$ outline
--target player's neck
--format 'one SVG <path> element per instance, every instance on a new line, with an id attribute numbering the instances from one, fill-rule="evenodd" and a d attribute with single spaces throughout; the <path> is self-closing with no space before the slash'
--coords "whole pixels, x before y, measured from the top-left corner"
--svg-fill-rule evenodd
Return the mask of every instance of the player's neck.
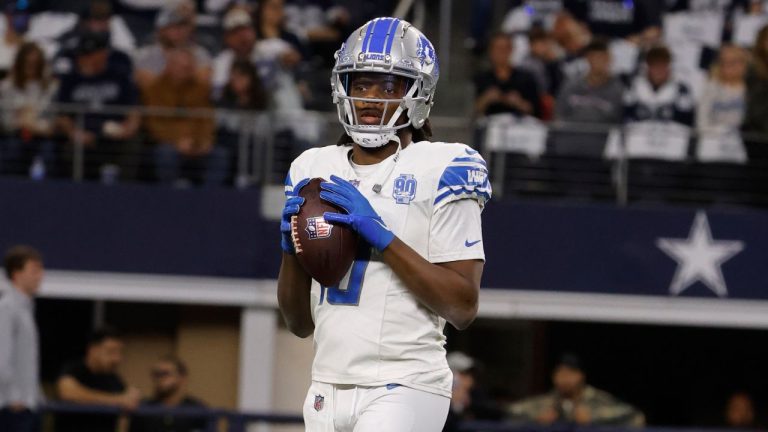
<path id="1" fill-rule="evenodd" d="M 396 153 L 398 149 L 398 143 L 395 141 L 390 141 L 389 143 L 383 146 L 375 148 L 369 148 L 363 147 L 357 144 L 353 144 L 352 159 L 353 162 L 358 165 L 367 165 L 376 164 L 386 159 Z M 400 145 L 401 149 L 406 148 L 411 142 L 411 132 L 409 128 L 404 128 L 399 131 L 398 136 L 400 139 Z"/>

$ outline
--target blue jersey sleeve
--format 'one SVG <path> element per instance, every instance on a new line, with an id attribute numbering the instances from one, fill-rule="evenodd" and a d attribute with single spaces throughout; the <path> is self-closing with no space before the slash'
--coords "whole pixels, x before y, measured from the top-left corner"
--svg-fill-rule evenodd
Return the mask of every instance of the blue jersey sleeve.
<path id="1" fill-rule="evenodd" d="M 467 148 L 464 153 L 454 158 L 445 168 L 438 182 L 437 191 L 433 205 L 435 209 L 449 202 L 462 199 L 475 199 L 482 208 L 491 197 L 492 190 L 489 180 L 487 165 L 481 156 L 475 151 Z"/>

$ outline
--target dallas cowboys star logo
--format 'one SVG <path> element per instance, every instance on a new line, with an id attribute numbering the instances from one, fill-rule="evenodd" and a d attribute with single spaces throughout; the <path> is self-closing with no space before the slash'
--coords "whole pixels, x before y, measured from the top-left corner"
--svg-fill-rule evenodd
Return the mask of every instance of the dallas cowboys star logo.
<path id="1" fill-rule="evenodd" d="M 720 266 L 745 248 L 744 242 L 733 240 L 713 240 L 709 223 L 706 214 L 702 211 L 698 211 L 687 239 L 679 239 L 661 238 L 656 241 L 656 245 L 670 257 L 676 261 L 678 265 L 670 287 L 670 294 L 677 296 L 698 281 L 702 283 L 719 297 L 727 297 L 728 289 Z"/>

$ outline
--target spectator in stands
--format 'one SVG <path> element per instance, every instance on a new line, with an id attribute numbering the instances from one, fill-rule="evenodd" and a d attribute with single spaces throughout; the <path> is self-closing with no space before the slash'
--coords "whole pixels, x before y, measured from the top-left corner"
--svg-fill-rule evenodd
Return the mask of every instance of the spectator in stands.
<path id="1" fill-rule="evenodd" d="M 112 13 L 112 9 L 109 0 L 92 0 L 88 7 L 82 11 L 77 24 L 70 30 L 59 37 L 60 48 L 53 61 L 53 70 L 56 75 L 64 75 L 73 71 L 79 39 L 82 34 L 88 33 L 105 34 L 109 42 L 110 53 L 109 51 L 108 64 L 110 69 L 132 76 L 133 72 L 133 62 L 128 53 L 132 53 L 136 46 L 132 35 L 124 22 Z"/>
<path id="2" fill-rule="evenodd" d="M 157 361 L 151 370 L 151 377 L 154 389 L 152 398 L 143 400 L 140 406 L 172 408 L 205 408 L 205 404 L 188 394 L 188 370 L 186 364 L 181 360 L 173 356 L 166 356 Z M 133 416 L 130 422 L 130 432 L 201 432 L 206 429 L 207 423 L 206 418 L 188 417 L 177 417 L 170 415 L 160 416 Z"/>
<path id="3" fill-rule="evenodd" d="M 585 47 L 590 43 L 592 36 L 588 27 L 583 23 L 574 18 L 570 13 L 564 11 L 556 16 L 553 24 L 552 35 L 554 39 L 563 50 L 563 55 L 560 60 L 562 65 L 561 68 L 565 79 L 577 77 L 586 73 L 588 65 L 583 55 Z"/>
<path id="4" fill-rule="evenodd" d="M 183 0 L 176 3 L 171 4 L 160 11 L 156 20 L 156 35 L 157 39 L 154 44 L 143 47 L 138 50 L 135 57 L 136 75 L 136 81 L 140 87 L 146 86 L 163 71 L 170 51 L 179 48 L 190 49 L 194 54 L 196 67 L 195 72 L 200 80 L 204 82 L 209 82 L 211 75 L 211 57 L 207 50 L 193 41 L 193 36 L 196 18 L 194 4 L 191 0 Z"/>
<path id="5" fill-rule="evenodd" d="M 551 29 L 557 16 L 563 9 L 564 0 L 518 0 L 512 2 L 512 7 L 502 21 L 501 30 L 507 33 L 527 32 L 537 27 L 549 30 Z"/>
<path id="6" fill-rule="evenodd" d="M 529 116 L 541 117 L 541 96 L 535 79 L 529 72 L 513 67 L 510 61 L 513 50 L 513 41 L 509 35 L 499 33 L 493 36 L 489 43 L 489 56 L 491 69 L 476 76 L 474 81 L 476 90 L 475 111 L 476 115 L 488 115 L 502 113 L 511 113 L 518 116 Z"/>
<path id="7" fill-rule="evenodd" d="M 529 54 L 520 62 L 519 67 L 532 73 L 537 80 L 541 92 L 550 97 L 557 94 L 562 80 L 562 65 L 558 57 L 556 43 L 550 34 L 540 27 L 535 27 L 528 33 L 529 45 Z"/>
<path id="8" fill-rule="evenodd" d="M 326 66 L 331 66 L 333 62 L 333 55 L 346 35 L 351 31 L 350 24 L 350 12 L 340 5 L 330 5 L 328 1 L 322 0 L 288 0 L 284 6 L 285 14 L 285 29 L 300 37 L 309 47 L 318 60 L 324 62 Z M 268 7 L 283 9 L 284 0 L 266 0 L 267 3 L 272 3 Z"/>
<path id="9" fill-rule="evenodd" d="M 474 359 L 459 351 L 455 351 L 447 355 L 447 360 L 453 374 L 453 383 L 450 409 L 444 431 L 453 431 L 458 430 L 459 424 L 462 420 L 467 420 L 471 419 L 467 412 L 473 402 L 472 397 L 472 391 L 476 384 L 474 371 L 475 363 Z"/>
<path id="10" fill-rule="evenodd" d="M 602 156 L 607 137 L 609 125 L 622 122 L 622 100 L 624 89 L 620 80 L 611 74 L 611 58 L 607 43 L 599 39 L 595 39 L 585 48 L 585 57 L 589 65 L 589 71 L 585 76 L 572 78 L 565 83 L 557 98 L 555 118 L 563 126 L 564 130 L 555 132 L 552 137 L 553 153 L 573 155 Z M 588 124 L 593 124 L 597 127 L 605 127 L 604 131 L 581 132 Z"/>
<path id="11" fill-rule="evenodd" d="M 585 374 L 580 359 L 572 354 L 566 354 L 561 357 L 554 371 L 552 377 L 554 388 L 550 393 L 525 399 L 510 406 L 508 411 L 512 420 L 547 425 L 562 423 L 581 425 L 608 426 L 643 426 L 645 422 L 643 414 L 633 407 L 618 400 L 606 392 L 597 389 L 587 384 Z"/>
<path id="12" fill-rule="evenodd" d="M 212 108 L 209 100 L 210 88 L 208 82 L 202 81 L 196 73 L 196 61 L 194 53 L 188 48 L 179 48 L 167 53 L 168 59 L 164 71 L 145 88 L 143 94 L 144 103 L 149 107 L 160 107 L 199 110 L 192 115 L 152 115 L 147 120 L 147 127 L 150 137 L 157 145 L 154 151 L 155 174 L 162 183 L 185 186 L 189 181 L 182 179 L 182 168 L 187 167 L 203 172 L 202 182 L 206 185 L 217 185 L 223 183 L 227 173 L 229 156 L 225 149 L 214 145 L 214 124 L 211 111 L 211 117 L 201 116 L 199 111 Z"/>
<path id="13" fill-rule="evenodd" d="M 118 370 L 123 358 L 123 341 L 113 328 L 103 328 L 95 331 L 90 337 L 84 358 L 66 365 L 62 370 L 56 385 L 59 398 L 65 402 L 83 405 L 113 406 L 128 410 L 134 409 L 139 405 L 140 393 L 138 389 L 127 386 L 118 374 Z M 118 419 L 116 415 L 102 414 L 60 414 L 56 418 L 57 432 L 102 432 L 115 430 Z"/>
<path id="14" fill-rule="evenodd" d="M 698 130 L 712 129 L 716 128 L 730 131 L 737 130 L 743 122 L 745 110 L 745 76 L 747 64 L 747 56 L 744 50 L 736 45 L 726 44 L 721 47 L 717 61 L 713 67 L 710 79 L 706 85 L 698 103 L 696 113 L 696 125 Z"/>
<path id="15" fill-rule="evenodd" d="M 758 426 L 755 420 L 754 404 L 750 395 L 745 392 L 734 392 L 728 399 L 724 414 L 725 426 L 729 428 L 742 429 L 746 429 L 757 430 Z"/>
<path id="16" fill-rule="evenodd" d="M 0 103 L 3 127 L 7 136 L 0 141 L 0 172 L 15 174 L 27 174 L 34 159 L 35 172 L 29 172 L 32 176 L 38 179 L 44 176 L 46 171 L 50 171 L 54 165 L 54 146 L 51 140 L 52 124 L 49 108 L 58 84 L 49 76 L 43 51 L 34 43 L 26 42 L 19 49 L 10 75 L 0 83 Z"/>
<path id="17" fill-rule="evenodd" d="M 477 360 L 460 351 L 455 351 L 447 354 L 447 362 L 454 376 L 450 409 L 444 430 L 444 432 L 450 432 L 459 430 L 460 422 L 467 420 L 500 420 L 503 415 L 496 403 L 491 401 L 479 381 L 480 368 Z"/>
<path id="18" fill-rule="evenodd" d="M 275 50 L 269 48 L 266 44 L 277 44 L 277 41 L 283 41 L 276 53 L 281 63 L 288 68 L 294 68 L 307 55 L 308 51 L 306 46 L 297 35 L 286 25 L 286 13 L 282 0 L 266 0 L 258 5 L 254 13 L 256 34 L 260 44 L 260 57 L 270 57 L 269 51 Z M 284 47 L 285 43 L 293 50 L 291 51 Z"/>
<path id="19" fill-rule="evenodd" d="M 758 33 L 753 49 L 752 64 L 747 73 L 746 86 L 746 108 L 744 120 L 742 127 L 745 142 L 750 160 L 760 162 L 768 160 L 768 25 L 765 25 Z"/>
<path id="20" fill-rule="evenodd" d="M 755 430 L 760 429 L 755 419 L 755 405 L 749 393 L 743 392 L 735 392 L 730 395 L 725 405 L 725 411 L 723 414 L 724 426 L 728 428 L 737 429 L 748 429 Z"/>
<path id="21" fill-rule="evenodd" d="M 41 253 L 30 247 L 21 245 L 10 248 L 6 253 L 4 259 L 4 269 L 11 286 L 7 291 L 0 291 L 0 430 L 7 432 L 35 432 L 39 429 L 36 411 L 41 399 L 39 372 L 39 347 L 38 332 L 34 316 L 34 298 L 39 290 L 44 273 Z"/>
<path id="22" fill-rule="evenodd" d="M 646 72 L 634 78 L 624 97 L 624 117 L 626 121 L 669 121 L 692 127 L 694 118 L 694 103 L 692 95 L 687 85 L 672 78 L 671 69 L 672 56 L 669 50 L 663 46 L 658 46 L 649 50 L 645 59 Z"/>
<path id="23" fill-rule="evenodd" d="M 213 61 L 213 75 L 212 82 L 214 89 L 214 94 L 218 95 L 227 83 L 233 63 L 237 61 L 248 61 L 253 62 L 257 60 L 255 51 L 256 39 L 256 32 L 249 12 L 245 7 L 237 6 L 230 9 L 224 16 L 222 22 L 225 49 L 218 54 Z"/>
<path id="24" fill-rule="evenodd" d="M 4 3 L 6 4 L 4 12 L 6 22 L 4 32 L 0 41 L 0 77 L 4 77 L 10 69 L 16 56 L 16 52 L 24 41 L 24 34 L 28 31 L 30 17 L 28 7 L 19 7 L 16 1 Z"/>
<path id="25" fill-rule="evenodd" d="M 664 2 L 659 1 L 603 0 L 599 1 L 585 0 L 573 0 L 564 3 L 566 8 L 578 19 L 588 24 L 590 29 L 593 34 L 606 37 L 630 38 L 638 40 L 649 37 L 656 38 L 660 33 L 661 18 L 665 7 Z"/>
<path id="26" fill-rule="evenodd" d="M 227 85 L 219 102 L 220 107 L 239 110 L 262 111 L 268 107 L 269 101 L 268 95 L 262 83 L 255 66 L 250 61 L 238 61 L 233 64 Z"/>
<path id="27" fill-rule="evenodd" d="M 121 16 L 113 13 L 112 2 L 109 0 L 90 0 L 85 8 L 79 11 L 79 19 L 76 26 L 60 37 L 61 40 L 66 40 L 70 37 L 77 37 L 78 33 L 86 32 L 105 33 L 110 33 L 110 45 L 116 49 L 132 54 L 136 47 L 135 39 L 131 31 Z"/>
<path id="28" fill-rule="evenodd" d="M 78 142 L 85 147 L 85 178 L 101 178 L 105 181 L 111 181 L 113 177 L 131 178 L 138 164 L 135 137 L 141 119 L 137 111 L 130 110 L 124 113 L 114 112 L 98 112 L 104 110 L 130 107 L 136 105 L 138 98 L 138 92 L 130 77 L 108 68 L 108 42 L 103 34 L 88 34 L 80 37 L 76 61 L 76 68 L 73 72 L 62 77 L 59 89 L 55 99 L 58 104 L 77 104 L 84 113 L 62 112 L 56 119 L 58 128 L 68 139 L 69 147 L 64 156 L 71 158 L 71 146 Z"/>
<path id="29" fill-rule="evenodd" d="M 272 89 L 274 106 L 277 111 L 294 111 L 301 110 L 304 106 L 306 101 L 311 98 L 308 86 L 300 78 L 300 67 L 306 51 L 303 44 L 295 34 L 287 30 L 283 0 L 264 0 L 258 5 L 254 15 L 257 38 L 255 49 L 255 59 L 259 64 L 274 65 L 266 80 L 267 87 Z"/>
<path id="30" fill-rule="evenodd" d="M 218 127 L 217 132 L 217 143 L 235 154 L 240 143 L 240 134 L 252 131 L 260 136 L 265 135 L 263 129 L 253 122 L 258 121 L 249 114 L 242 111 L 253 111 L 260 112 L 266 110 L 270 101 L 255 67 L 250 61 L 236 61 L 232 66 L 229 80 L 218 103 L 218 107 L 238 111 L 234 113 L 225 113 L 217 116 Z"/>

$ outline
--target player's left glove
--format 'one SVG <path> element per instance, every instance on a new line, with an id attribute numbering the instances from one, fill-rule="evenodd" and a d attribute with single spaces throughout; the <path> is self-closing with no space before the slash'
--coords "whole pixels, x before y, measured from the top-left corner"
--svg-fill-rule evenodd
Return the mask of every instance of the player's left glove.
<path id="1" fill-rule="evenodd" d="M 367 200 L 354 185 L 339 177 L 332 175 L 331 182 L 324 182 L 320 185 L 322 190 L 320 194 L 321 198 L 346 210 L 348 214 L 326 212 L 323 217 L 328 223 L 341 224 L 348 226 L 356 232 L 367 242 L 376 249 L 381 252 L 391 243 L 395 236 L 389 229 Z"/>

